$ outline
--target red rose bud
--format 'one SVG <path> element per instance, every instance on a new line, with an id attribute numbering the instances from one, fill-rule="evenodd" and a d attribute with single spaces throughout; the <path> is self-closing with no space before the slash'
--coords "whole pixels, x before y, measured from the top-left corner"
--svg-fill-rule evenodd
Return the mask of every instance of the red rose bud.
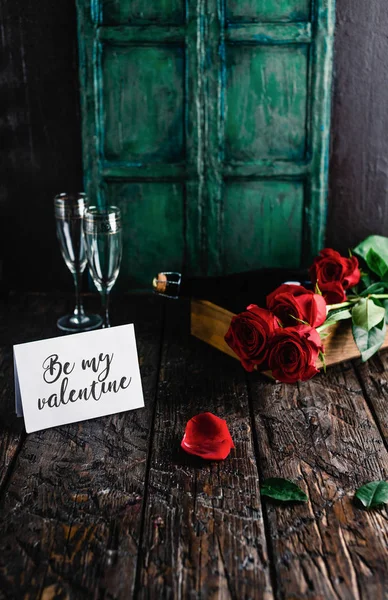
<path id="1" fill-rule="evenodd" d="M 352 287 L 358 283 L 361 275 L 357 258 L 353 256 L 349 258 L 343 257 L 336 251 L 327 247 L 321 251 L 314 261 L 310 269 L 310 275 L 314 286 L 317 282 L 321 290 L 327 283 L 335 281 L 340 282 L 345 289 Z"/>
<path id="2" fill-rule="evenodd" d="M 360 280 L 361 274 L 359 267 L 358 259 L 354 256 L 347 259 L 347 270 L 344 278 L 342 283 L 344 288 L 347 289 L 352 287 L 358 284 Z"/>
<path id="3" fill-rule="evenodd" d="M 304 321 L 313 327 L 317 327 L 325 321 L 327 312 L 325 299 L 320 295 L 299 285 L 289 284 L 283 284 L 267 296 L 267 306 L 280 320 L 284 326 L 293 326 L 297 325 L 297 320 Z"/>
<path id="4" fill-rule="evenodd" d="M 346 301 L 346 294 L 342 284 L 338 281 L 332 281 L 321 285 L 320 290 L 325 300 L 328 305 L 340 303 Z"/>
<path id="5" fill-rule="evenodd" d="M 248 371 L 253 371 L 255 365 L 259 365 L 263 364 L 267 357 L 268 351 L 268 339 L 278 326 L 277 318 L 269 311 L 254 305 L 249 305 L 246 311 L 232 318 L 231 324 L 224 338 L 227 343 L 238 356 L 244 368 Z"/>
<path id="6" fill-rule="evenodd" d="M 231 449 L 235 447 L 228 428 L 226 421 L 208 412 L 194 416 L 188 421 L 181 444 L 182 449 L 188 453 L 209 460 L 224 460 L 229 454 Z"/>
<path id="7" fill-rule="evenodd" d="M 316 364 L 320 352 L 323 352 L 322 342 L 318 333 L 314 328 L 306 325 L 299 325 L 299 326 L 280 329 L 277 329 L 269 342 L 269 350 L 268 361 L 273 377 L 282 382 L 287 383 L 294 383 L 299 380 L 306 381 L 315 375 L 318 371 Z"/>

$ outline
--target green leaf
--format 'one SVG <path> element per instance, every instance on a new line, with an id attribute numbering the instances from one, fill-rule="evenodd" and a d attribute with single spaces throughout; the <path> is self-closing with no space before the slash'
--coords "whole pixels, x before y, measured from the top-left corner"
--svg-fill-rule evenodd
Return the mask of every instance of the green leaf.
<path id="1" fill-rule="evenodd" d="M 383 504 L 388 504 L 388 481 L 373 481 L 362 486 L 356 491 L 355 496 L 366 508 L 374 508 Z"/>
<path id="2" fill-rule="evenodd" d="M 383 320 L 385 315 L 385 311 L 383 307 L 377 305 L 369 298 L 363 298 L 352 308 L 352 315 L 353 325 L 369 331 Z"/>
<path id="3" fill-rule="evenodd" d="M 300 502 L 304 502 L 308 501 L 308 496 L 295 484 L 289 480 L 281 478 L 269 478 L 263 481 L 261 488 L 261 495 L 266 496 L 284 502 L 290 502 L 295 501 Z"/>
<path id="4" fill-rule="evenodd" d="M 374 283 L 370 285 L 364 290 L 359 294 L 362 296 L 367 296 L 371 294 L 375 294 L 382 293 L 386 290 L 388 290 L 388 284 L 387 282 L 379 281 L 381 282 Z"/>
<path id="5" fill-rule="evenodd" d="M 321 351 L 319 351 L 319 358 L 321 361 L 323 370 L 326 375 L 326 365 L 325 354 Z"/>
<path id="6" fill-rule="evenodd" d="M 366 273 L 362 272 L 361 278 L 359 286 L 362 287 L 364 287 L 366 289 L 373 283 L 371 277 L 369 273 Z"/>
<path id="7" fill-rule="evenodd" d="M 382 328 L 377 326 L 368 331 L 360 327 L 354 326 L 352 327 L 354 339 L 361 354 L 362 361 L 365 362 L 379 350 L 384 341 L 387 327 L 384 321 Z"/>
<path id="8" fill-rule="evenodd" d="M 347 308 L 345 309 L 341 309 L 329 312 L 326 321 L 320 326 L 316 329 L 320 332 L 329 327 L 341 320 L 350 319 L 352 315 L 351 311 Z"/>
<path id="9" fill-rule="evenodd" d="M 351 318 L 352 316 L 351 310 L 348 308 L 343 308 L 345 309 L 341 309 L 334 311 L 330 311 L 327 316 L 327 321 L 329 320 L 333 322 L 335 322 L 346 319 Z"/>
<path id="10" fill-rule="evenodd" d="M 384 259 L 372 248 L 370 248 L 366 256 L 366 262 L 369 268 L 382 279 L 388 270 L 388 266 Z"/>
<path id="11" fill-rule="evenodd" d="M 367 262 L 367 256 L 370 249 L 372 249 L 387 265 L 388 263 L 388 238 L 386 237 L 375 235 L 373 235 L 368 237 L 355 248 L 353 250 L 354 253 L 361 257 Z"/>

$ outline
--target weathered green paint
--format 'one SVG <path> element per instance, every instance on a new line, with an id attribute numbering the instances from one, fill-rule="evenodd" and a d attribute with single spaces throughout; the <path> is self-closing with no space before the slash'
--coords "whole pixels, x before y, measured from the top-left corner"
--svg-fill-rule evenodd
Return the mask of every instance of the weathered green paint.
<path id="1" fill-rule="evenodd" d="M 156 256 L 172 269 L 180 269 L 185 245 L 183 225 L 184 219 L 183 187 L 181 183 L 162 182 L 116 183 L 111 182 L 107 186 L 106 196 L 109 202 L 119 206 L 121 210 L 124 234 L 123 243 L 125 250 L 125 258 L 122 263 L 120 278 L 125 281 L 128 291 L 150 286 L 150 272 L 145 277 L 143 269 L 139 270 L 139 265 L 149 265 L 155 269 Z M 140 245 L 138 241 L 139 231 L 139 223 L 142 224 L 142 233 L 143 237 Z"/>
<path id="2" fill-rule="evenodd" d="M 232 272 L 236 272 L 254 269 L 257 264 L 270 264 L 275 267 L 292 267 L 299 263 L 301 259 L 300 233 L 303 223 L 303 209 L 304 195 L 303 182 L 299 181 L 264 180 L 252 181 L 248 180 L 244 182 L 227 182 L 224 193 L 224 208 L 223 229 L 224 251 L 224 269 Z M 240 253 L 240 248 L 244 248 L 244 252 Z M 236 220 L 240 222 L 236 228 Z"/>
<path id="3" fill-rule="evenodd" d="M 254 45 L 261 44 L 270 44 L 274 45 L 281 44 L 293 44 L 310 43 L 312 40 L 312 34 L 311 23 L 299 23 L 259 23 L 247 24 L 233 23 L 229 25 L 225 33 L 225 38 L 227 42 L 237 42 Z"/>
<path id="4" fill-rule="evenodd" d="M 103 131 L 104 138 L 103 155 L 105 160 L 111 162 L 144 164 L 157 163 L 178 163 L 184 152 L 183 140 L 184 130 L 183 80 L 184 76 L 184 54 L 182 48 L 173 46 L 156 47 L 116 46 L 105 43 L 102 47 L 102 77 Z"/>
<path id="5" fill-rule="evenodd" d="M 310 0 L 227 0 L 227 19 L 231 21 L 246 20 L 269 22 L 288 21 L 307 21 L 310 16 L 311 4 Z"/>
<path id="6" fill-rule="evenodd" d="M 276 46 L 253 46 L 237 45 L 227 48 L 227 113 L 225 133 L 225 157 L 227 161 L 234 160 L 250 163 L 260 159 L 302 160 L 305 154 L 306 138 L 306 127 L 308 47 L 303 44 L 290 47 Z"/>
<path id="7" fill-rule="evenodd" d="M 152 22 L 177 23 L 184 22 L 185 14 L 184 3 L 180 0 L 156 0 L 153 2 L 149 0 L 103 0 L 99 3 L 103 23 L 108 24 L 125 24 L 141 22 Z"/>
<path id="8" fill-rule="evenodd" d="M 77 0 L 85 177 L 86 190 L 92 202 L 120 204 L 124 214 L 125 248 L 120 280 L 123 288 L 146 288 L 155 269 L 184 268 L 192 273 L 218 273 L 262 266 L 298 265 L 309 260 L 323 243 L 327 188 L 327 169 L 334 0 L 163 0 Z"/>

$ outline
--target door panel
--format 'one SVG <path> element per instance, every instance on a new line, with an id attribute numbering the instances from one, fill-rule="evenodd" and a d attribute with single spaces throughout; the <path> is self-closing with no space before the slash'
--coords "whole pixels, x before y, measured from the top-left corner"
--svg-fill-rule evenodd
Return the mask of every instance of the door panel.
<path id="1" fill-rule="evenodd" d="M 227 0 L 226 5 L 226 14 L 228 19 L 233 20 L 245 20 L 249 19 L 257 21 L 273 22 L 278 21 L 308 21 L 310 13 L 310 0 Z"/>
<path id="2" fill-rule="evenodd" d="M 178 162 L 184 153 L 183 139 L 184 133 L 184 91 L 183 87 L 184 77 L 184 54 L 181 47 L 142 47 L 105 45 L 102 54 L 102 94 L 104 134 L 104 158 L 111 161 L 146 162 Z"/>
<path id="3" fill-rule="evenodd" d="M 155 275 L 157 270 L 161 268 L 176 270 L 182 269 L 182 256 L 184 252 L 184 191 L 182 185 L 175 183 L 158 182 L 156 183 L 149 182 L 145 183 L 114 183 L 108 184 L 106 194 L 109 203 L 116 205 L 121 209 L 124 235 L 123 240 L 123 247 L 124 251 L 120 276 L 129 290 L 145 289 L 150 288 L 151 277 Z M 154 272 L 149 268 L 153 266 Z"/>
<path id="4" fill-rule="evenodd" d="M 223 226 L 224 253 L 224 272 L 237 272 L 254 269 L 258 264 L 265 265 L 270 264 L 275 267 L 293 267 L 299 264 L 301 248 L 300 243 L 303 221 L 304 187 L 302 182 L 258 180 L 241 183 L 234 182 L 225 185 L 225 206 Z M 243 247 L 245 252 L 240 252 Z"/>
<path id="5" fill-rule="evenodd" d="M 255 161 L 266 158 L 292 160 L 303 159 L 305 154 L 307 109 L 307 88 L 308 46 L 303 45 L 290 48 L 281 46 L 232 46 L 227 49 L 227 115 L 225 133 L 225 160 Z"/>
<path id="6" fill-rule="evenodd" d="M 102 21 L 106 24 L 125 24 L 133 22 L 148 21 L 179 24 L 184 22 L 185 14 L 185 10 L 184 3 L 180 0 L 159 0 L 155 1 L 145 0 L 104 0 L 101 2 L 102 16 Z"/>
<path id="7" fill-rule="evenodd" d="M 124 213 L 125 247 L 119 284 L 123 289 L 148 288 L 156 269 L 186 270 L 193 274 L 216 274 L 264 266 L 297 266 L 309 262 L 323 244 L 325 224 L 330 116 L 330 92 L 335 0 L 161 0 L 77 0 L 85 178 L 85 187 L 91 202 L 119 204 Z"/>

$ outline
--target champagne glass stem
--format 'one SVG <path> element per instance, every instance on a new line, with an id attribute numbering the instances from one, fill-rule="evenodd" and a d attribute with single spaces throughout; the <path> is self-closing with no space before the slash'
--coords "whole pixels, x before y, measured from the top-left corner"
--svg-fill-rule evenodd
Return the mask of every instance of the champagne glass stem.
<path id="1" fill-rule="evenodd" d="M 81 297 L 81 289 L 82 273 L 78 271 L 73 274 L 75 289 L 75 298 L 76 302 L 73 314 L 77 317 L 81 317 L 84 316 L 84 310 Z"/>
<path id="2" fill-rule="evenodd" d="M 105 328 L 110 328 L 109 311 L 109 291 L 105 289 L 101 293 L 102 300 L 103 316 L 103 323 L 102 327 Z"/>

